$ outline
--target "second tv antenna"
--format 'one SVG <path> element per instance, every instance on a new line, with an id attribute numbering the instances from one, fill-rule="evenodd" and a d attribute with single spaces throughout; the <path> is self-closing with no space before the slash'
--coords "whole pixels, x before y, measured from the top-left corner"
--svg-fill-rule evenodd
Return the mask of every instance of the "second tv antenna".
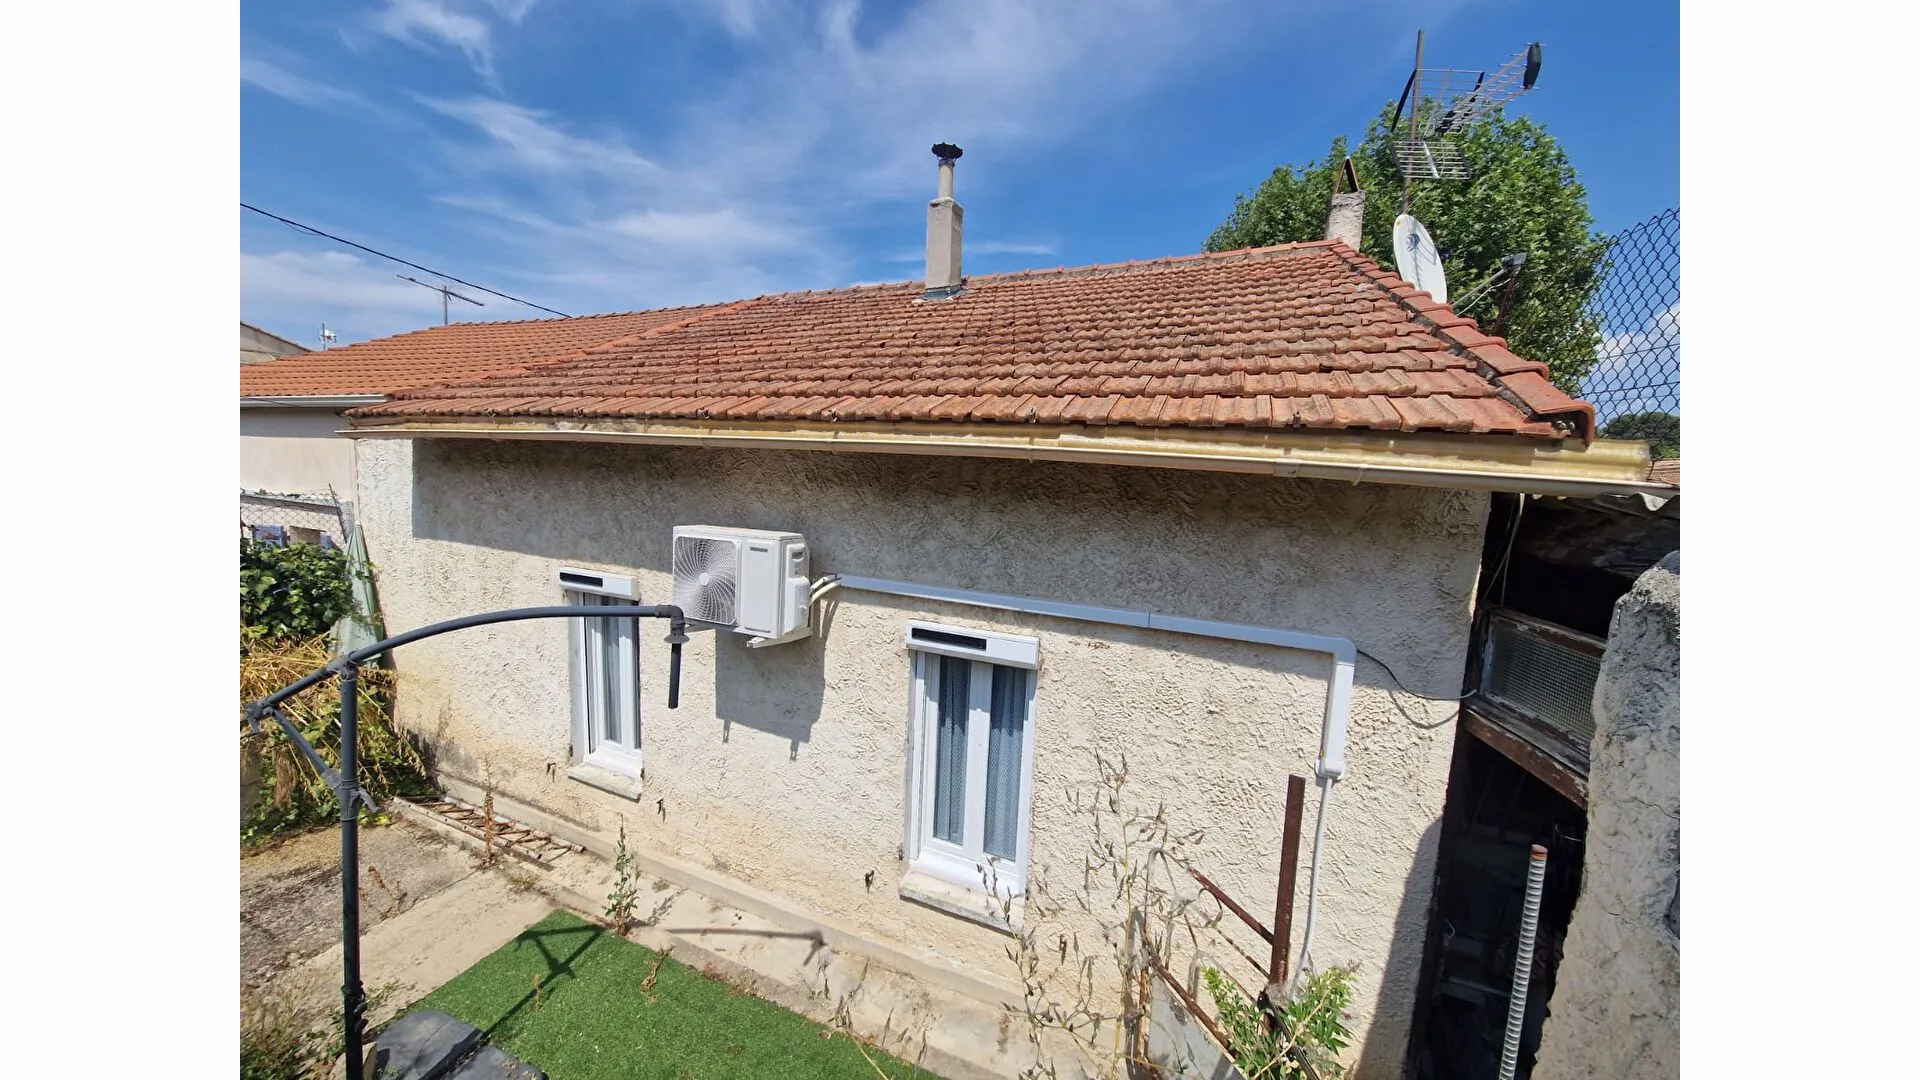
<path id="1" fill-rule="evenodd" d="M 449 298 L 456 299 L 477 306 L 485 306 L 483 302 L 478 301 L 456 292 L 445 286 L 426 282 L 407 275 L 395 275 L 401 279 L 440 293 L 443 301 L 443 325 L 447 325 L 449 321 Z"/>

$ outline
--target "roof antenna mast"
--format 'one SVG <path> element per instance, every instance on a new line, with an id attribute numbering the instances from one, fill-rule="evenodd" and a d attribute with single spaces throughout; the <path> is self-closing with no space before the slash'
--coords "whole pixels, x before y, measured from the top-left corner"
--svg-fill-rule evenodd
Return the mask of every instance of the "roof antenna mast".
<path id="1" fill-rule="evenodd" d="M 401 279 L 440 293 L 442 297 L 443 307 L 443 325 L 447 325 L 449 320 L 449 309 L 448 302 L 449 298 L 459 299 L 476 306 L 485 306 L 484 303 L 458 293 L 445 286 L 426 282 L 407 275 L 395 275 Z"/>
<path id="2" fill-rule="evenodd" d="M 1539 42 L 1530 43 L 1494 71 L 1424 67 L 1424 30 L 1416 36 L 1415 64 L 1396 107 L 1389 131 L 1394 158 L 1404 178 L 1402 213 L 1409 213 L 1412 187 L 1415 180 L 1465 180 L 1470 178 L 1469 162 L 1453 138 L 1534 88 L 1541 68 L 1543 48 Z"/>

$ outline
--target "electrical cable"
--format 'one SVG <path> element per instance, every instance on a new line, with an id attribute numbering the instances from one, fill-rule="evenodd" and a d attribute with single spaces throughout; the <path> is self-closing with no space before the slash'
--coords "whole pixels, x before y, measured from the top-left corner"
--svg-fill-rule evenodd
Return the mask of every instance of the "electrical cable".
<path id="1" fill-rule="evenodd" d="M 1397 675 L 1389 665 L 1378 657 L 1356 646 L 1355 651 L 1357 655 L 1365 657 L 1381 667 L 1393 681 L 1401 693 L 1428 701 L 1454 703 L 1466 700 L 1473 695 L 1451 696 L 1440 696 L 1430 695 L 1411 690 Z"/>
<path id="2" fill-rule="evenodd" d="M 573 318 L 566 313 L 458 278 L 391 255 L 245 203 L 241 201 L 242 208 L 280 222 L 301 231 L 352 247 L 376 256 L 497 297 L 564 318 Z"/>

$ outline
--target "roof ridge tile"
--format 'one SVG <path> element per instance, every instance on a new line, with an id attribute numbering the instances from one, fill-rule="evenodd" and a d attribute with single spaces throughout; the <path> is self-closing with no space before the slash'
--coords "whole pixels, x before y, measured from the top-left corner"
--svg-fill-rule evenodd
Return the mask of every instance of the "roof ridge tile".
<path id="1" fill-rule="evenodd" d="M 1481 373 L 1502 397 L 1519 407 L 1531 418 L 1570 426 L 1584 442 L 1595 438 L 1596 419 L 1593 405 L 1568 395 L 1550 382 L 1546 365 L 1519 357 L 1506 348 L 1506 340 L 1480 331 L 1476 322 L 1442 303 L 1433 308 L 1434 297 L 1392 272 L 1370 273 L 1363 266 L 1380 269 L 1345 243 L 1336 241 L 1331 248 L 1352 268 L 1368 274 L 1415 320 L 1427 325 L 1458 354 L 1472 359 L 1481 367 Z"/>

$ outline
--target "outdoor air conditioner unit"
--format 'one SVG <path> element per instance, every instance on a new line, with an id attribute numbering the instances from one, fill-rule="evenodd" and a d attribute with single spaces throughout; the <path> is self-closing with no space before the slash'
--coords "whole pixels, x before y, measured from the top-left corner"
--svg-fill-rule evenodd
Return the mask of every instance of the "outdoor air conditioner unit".
<path id="1" fill-rule="evenodd" d="M 809 627 L 809 552 L 803 535 L 788 532 L 708 526 L 674 526 L 671 556 L 675 601 L 689 620 L 714 629 L 729 629 L 771 643 L 808 636 Z"/>

